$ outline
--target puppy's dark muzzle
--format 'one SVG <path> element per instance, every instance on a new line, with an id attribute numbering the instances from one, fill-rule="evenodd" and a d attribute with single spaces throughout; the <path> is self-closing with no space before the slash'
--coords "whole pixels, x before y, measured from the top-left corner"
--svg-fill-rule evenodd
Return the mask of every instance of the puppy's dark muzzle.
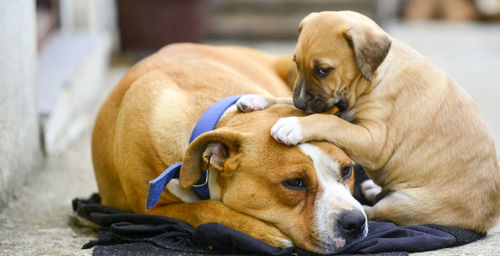
<path id="1" fill-rule="evenodd" d="M 342 98 L 333 106 L 335 106 L 339 109 L 338 112 L 340 114 L 346 111 L 347 111 L 348 107 L 348 103 L 346 99 Z"/>
<path id="2" fill-rule="evenodd" d="M 307 105 L 305 100 L 301 100 L 297 99 L 294 96 L 294 101 L 293 99 L 294 105 L 295 107 L 304 111 L 306 110 Z"/>
<path id="3" fill-rule="evenodd" d="M 317 113 L 324 112 L 328 110 L 334 106 L 333 100 L 328 96 L 324 97 L 323 92 L 316 92 L 310 89 L 308 89 L 306 84 L 300 81 L 295 87 L 293 94 L 293 99 L 295 107 L 304 111 L 308 113 Z"/>
<path id="4" fill-rule="evenodd" d="M 302 100 L 294 100 L 294 106 L 306 112 L 311 113 L 318 113 L 323 112 L 329 109 L 330 108 L 323 99 L 322 99 L 318 97 L 312 97 L 312 98 L 306 101 Z"/>

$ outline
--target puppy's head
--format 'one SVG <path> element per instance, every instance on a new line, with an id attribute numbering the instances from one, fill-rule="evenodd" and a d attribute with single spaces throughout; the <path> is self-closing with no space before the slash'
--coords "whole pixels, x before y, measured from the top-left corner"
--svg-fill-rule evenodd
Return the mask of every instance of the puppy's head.
<path id="1" fill-rule="evenodd" d="M 341 251 L 351 244 L 365 237 L 367 233 L 367 220 L 361 205 L 351 196 L 354 182 L 353 162 L 343 151 L 331 143 L 321 142 L 289 147 L 276 142 L 269 134 L 270 127 L 283 113 L 283 108 L 293 112 L 298 110 L 290 106 L 277 105 L 265 110 L 240 115 L 242 119 L 236 117 L 232 127 L 220 128 L 201 136 L 193 142 L 185 156 L 180 177 L 181 186 L 188 188 L 198 180 L 202 170 L 210 170 L 210 180 L 211 199 L 218 200 L 238 212 L 249 215 L 273 225 L 292 240 L 296 246 L 317 253 L 333 253 Z"/>
<path id="2" fill-rule="evenodd" d="M 294 103 L 296 107 L 310 113 L 316 113 L 325 111 L 337 105 L 342 113 L 353 106 L 358 96 L 368 89 L 370 82 L 373 78 L 377 69 L 389 52 L 391 41 L 386 33 L 370 19 L 358 13 L 347 11 L 343 12 L 327 12 L 313 13 L 304 18 L 299 27 L 299 35 L 294 58 L 297 65 L 298 73 L 293 95 Z M 359 83 L 360 79 L 365 79 L 364 83 Z"/>

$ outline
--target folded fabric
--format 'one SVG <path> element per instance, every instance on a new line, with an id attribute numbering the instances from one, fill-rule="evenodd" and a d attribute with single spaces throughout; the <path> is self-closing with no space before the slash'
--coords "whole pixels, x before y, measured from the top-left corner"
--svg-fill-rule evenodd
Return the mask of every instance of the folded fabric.
<path id="1" fill-rule="evenodd" d="M 99 231 L 97 240 L 85 244 L 82 248 L 90 248 L 96 246 L 92 255 L 166 255 L 170 254 L 183 255 L 209 255 L 232 254 L 269 255 L 315 255 L 296 247 L 284 248 L 277 248 L 247 235 L 217 223 L 202 224 L 195 228 L 180 220 L 160 216 L 139 214 L 124 212 L 118 209 L 101 205 L 99 196 L 95 194 L 86 200 L 78 199 L 73 199 L 73 208 L 78 215 L 91 221 L 103 227 L 103 230 Z M 484 235 L 472 231 L 436 225 L 400 226 L 384 221 L 369 221 L 369 233 L 365 239 L 355 244 L 343 252 L 345 255 L 360 254 L 395 255 L 406 255 L 410 252 L 426 251 L 465 244 L 481 239 Z"/>

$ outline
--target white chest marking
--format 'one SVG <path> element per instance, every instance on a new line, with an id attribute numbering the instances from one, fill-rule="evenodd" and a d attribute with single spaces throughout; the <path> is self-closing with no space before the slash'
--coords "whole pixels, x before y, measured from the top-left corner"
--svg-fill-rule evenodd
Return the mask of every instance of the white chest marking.
<path id="1" fill-rule="evenodd" d="M 199 199 L 195 192 L 191 189 L 183 190 L 180 185 L 179 179 L 171 179 L 169 183 L 168 183 L 166 187 L 169 192 L 173 195 L 181 200 L 186 203 L 189 203 L 199 201 Z"/>
<path id="2" fill-rule="evenodd" d="M 208 183 L 210 194 L 210 199 L 213 200 L 218 200 L 220 201 L 221 194 L 221 190 L 220 187 L 216 181 L 217 177 L 217 175 L 216 171 L 210 170 L 209 171 L 209 176 Z"/>

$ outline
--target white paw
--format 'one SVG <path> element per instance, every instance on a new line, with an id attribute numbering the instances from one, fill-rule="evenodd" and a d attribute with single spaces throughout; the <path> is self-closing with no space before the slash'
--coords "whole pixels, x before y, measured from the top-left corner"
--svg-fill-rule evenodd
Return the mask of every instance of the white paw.
<path id="1" fill-rule="evenodd" d="M 271 130 L 271 136 L 277 141 L 284 144 L 289 145 L 295 145 L 302 141 L 303 137 L 302 130 L 301 126 L 297 117 L 288 117 L 284 118 L 280 118 L 274 125 Z"/>
<path id="2" fill-rule="evenodd" d="M 262 110 L 268 107 L 268 103 L 266 99 L 263 97 L 259 95 L 251 94 L 247 94 L 249 95 L 244 95 L 238 100 L 236 104 L 237 108 L 240 112 L 250 112 L 260 110 Z"/>
<path id="3" fill-rule="evenodd" d="M 382 190 L 383 189 L 372 181 L 374 180 L 369 179 L 364 181 L 361 184 L 361 189 L 364 196 L 367 200 L 371 202 L 375 202 L 377 196 Z"/>
<path id="4" fill-rule="evenodd" d="M 294 246 L 294 242 L 293 244 L 292 240 L 283 238 L 276 238 L 277 242 L 278 245 L 279 243 L 279 246 L 277 247 L 286 248 Z"/>

